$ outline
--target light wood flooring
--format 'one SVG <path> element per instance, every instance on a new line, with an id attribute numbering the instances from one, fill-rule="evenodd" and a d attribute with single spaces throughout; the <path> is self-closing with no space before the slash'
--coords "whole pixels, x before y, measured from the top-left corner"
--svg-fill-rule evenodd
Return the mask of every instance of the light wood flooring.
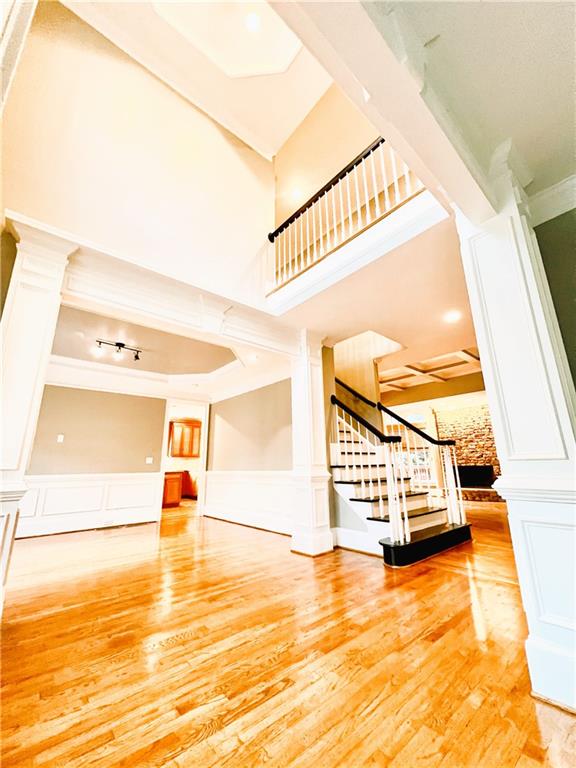
<path id="1" fill-rule="evenodd" d="M 313 559 L 289 553 L 290 538 L 196 516 L 191 506 L 166 512 L 159 532 L 153 524 L 16 542 L 2 633 L 2 766 L 220 768 L 251 768 L 255 766 L 434 768 L 567 768 L 575 764 L 576 718 L 531 697 L 523 646 L 526 630 L 503 505 L 470 510 L 474 542 L 402 571 L 386 570 L 378 558 L 341 550 Z"/>

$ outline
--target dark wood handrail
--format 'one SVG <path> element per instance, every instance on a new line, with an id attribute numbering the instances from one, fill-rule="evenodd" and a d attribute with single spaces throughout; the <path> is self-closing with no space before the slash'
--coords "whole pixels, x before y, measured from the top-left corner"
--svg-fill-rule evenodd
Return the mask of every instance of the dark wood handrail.
<path id="1" fill-rule="evenodd" d="M 336 184 L 347 175 L 352 169 L 366 158 L 386 140 L 382 136 L 378 138 L 349 163 L 296 211 L 272 232 L 267 235 L 269 240 L 272 244 L 277 236 L 318 200 Z"/>
<path id="2" fill-rule="evenodd" d="M 439 446 L 452 446 L 456 445 L 456 441 L 452 439 L 447 439 L 441 440 L 432 437 L 391 410 L 381 403 L 375 403 L 338 378 L 335 378 L 336 383 L 341 386 L 349 392 L 355 397 L 368 405 L 386 413 L 404 426 L 417 434 L 429 443 Z"/>
<path id="3" fill-rule="evenodd" d="M 385 443 L 396 443 L 401 442 L 401 436 L 390 436 L 386 435 L 356 413 L 348 406 L 337 398 L 334 394 L 331 397 L 331 403 L 339 407 L 362 425 L 382 442 Z"/>

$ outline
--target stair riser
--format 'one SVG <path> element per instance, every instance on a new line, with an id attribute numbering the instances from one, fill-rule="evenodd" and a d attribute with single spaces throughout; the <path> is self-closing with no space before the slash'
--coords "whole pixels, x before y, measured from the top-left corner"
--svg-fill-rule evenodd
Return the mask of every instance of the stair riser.
<path id="1" fill-rule="evenodd" d="M 380 505 L 378 501 L 370 502 L 361 502 L 357 500 L 351 499 L 350 504 L 365 517 L 376 517 L 380 516 Z M 417 509 L 418 508 L 426 505 L 426 495 L 419 495 L 406 498 L 406 506 L 407 510 Z M 387 502 L 385 499 L 382 503 L 384 510 L 387 510 Z"/>
<path id="2" fill-rule="evenodd" d="M 347 468 L 332 467 L 331 469 L 333 480 L 351 480 L 355 479 L 359 480 L 363 479 L 367 481 L 372 474 L 372 477 L 376 477 L 376 466 L 374 465 L 369 466 L 357 467 L 354 470 L 351 466 Z M 386 466 L 381 466 L 379 473 L 380 477 L 386 477 Z"/>
<path id="3" fill-rule="evenodd" d="M 440 511 L 435 513 L 409 518 L 409 530 L 413 532 L 440 525 L 446 522 L 446 511 Z M 369 530 L 382 531 L 386 530 L 390 525 L 388 521 L 368 520 L 366 522 Z M 390 534 L 381 532 L 379 535 L 380 538 L 388 536 Z"/>
<path id="4" fill-rule="evenodd" d="M 332 444 L 330 448 L 330 461 L 331 465 L 341 465 L 361 467 L 369 464 L 372 465 L 385 464 L 387 453 L 386 446 L 380 446 L 374 447 L 363 445 L 351 445 L 347 446 Z"/>

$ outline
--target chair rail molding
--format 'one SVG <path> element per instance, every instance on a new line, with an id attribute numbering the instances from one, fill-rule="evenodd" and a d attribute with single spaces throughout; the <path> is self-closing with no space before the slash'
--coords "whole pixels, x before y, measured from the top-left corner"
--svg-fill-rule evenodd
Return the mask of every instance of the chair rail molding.
<path id="1" fill-rule="evenodd" d="M 573 674 L 576 663 L 576 600 L 573 591 L 576 580 L 576 397 L 526 198 L 503 153 L 496 166 L 494 184 L 500 195 L 500 213 L 480 226 L 473 225 L 457 209 L 456 214 L 464 268 L 502 474 L 495 487 L 507 501 L 511 533 L 529 631 L 526 650 L 534 695 L 570 709 L 576 709 L 576 682 Z"/>

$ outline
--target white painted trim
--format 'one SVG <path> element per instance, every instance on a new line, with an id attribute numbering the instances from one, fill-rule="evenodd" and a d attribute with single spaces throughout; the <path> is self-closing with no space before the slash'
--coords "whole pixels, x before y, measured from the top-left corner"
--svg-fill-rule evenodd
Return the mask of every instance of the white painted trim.
<path id="1" fill-rule="evenodd" d="M 168 375 L 119 367 L 109 364 L 55 355 L 51 355 L 45 383 L 50 385 L 119 393 L 147 397 L 163 398 L 174 397 L 199 402 L 206 402 L 209 398 L 202 387 L 190 382 L 190 375 Z"/>
<path id="2" fill-rule="evenodd" d="M 496 480 L 493 487 L 506 501 L 517 500 L 552 503 L 572 504 L 576 505 L 576 479 L 571 475 L 548 476 L 541 476 L 527 475 L 523 476 L 503 475 Z"/>
<path id="3" fill-rule="evenodd" d="M 209 470 L 206 474 L 206 493 L 203 514 L 206 516 L 254 527 L 278 533 L 292 534 L 294 525 L 295 481 L 292 470 L 265 471 Z"/>
<path id="4" fill-rule="evenodd" d="M 297 331 L 283 325 L 266 313 L 263 307 L 248 307 L 233 299 L 217 295 L 159 272 L 143 267 L 119 253 L 113 253 L 98 245 L 7 208 L 5 215 L 14 229 L 19 230 L 24 226 L 29 234 L 35 233 L 39 237 L 54 236 L 79 253 L 67 270 L 62 291 L 62 303 L 81 309 L 97 312 L 162 330 L 218 344 L 245 344 L 274 352 L 296 354 L 298 349 Z"/>
<path id="5" fill-rule="evenodd" d="M 536 193 L 530 197 L 528 202 L 532 221 L 532 226 L 537 226 L 570 210 L 576 208 L 576 174 L 564 179 L 558 183 Z"/>
<path id="6" fill-rule="evenodd" d="M 342 548 L 382 557 L 383 553 L 382 547 L 378 544 L 378 540 L 374 538 L 373 533 L 369 531 L 363 531 L 340 527 L 334 527 L 332 530 L 334 538 L 334 545 Z"/>
<path id="7" fill-rule="evenodd" d="M 16 536 L 18 538 L 148 522 L 160 521 L 163 486 L 163 474 L 159 472 L 136 473 L 63 474 L 55 475 L 28 475 L 25 479 L 28 491 L 20 503 L 20 516 Z"/>
<path id="8" fill-rule="evenodd" d="M 31 25 L 35 12 L 38 0 L 13 0 L 12 4 L 7 17 L 4 29 L 0 29 L 1 37 L 0 50 L 2 97 L 1 110 L 3 111 L 10 89 L 12 85 Z"/>

